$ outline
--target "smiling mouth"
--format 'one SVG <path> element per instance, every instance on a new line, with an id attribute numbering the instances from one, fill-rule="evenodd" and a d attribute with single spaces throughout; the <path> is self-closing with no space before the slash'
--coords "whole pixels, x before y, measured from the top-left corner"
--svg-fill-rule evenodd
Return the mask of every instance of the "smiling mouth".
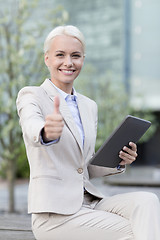
<path id="1" fill-rule="evenodd" d="M 69 74 L 70 75 L 74 73 L 75 71 L 76 70 L 71 70 L 59 69 L 59 70 L 65 74 Z"/>

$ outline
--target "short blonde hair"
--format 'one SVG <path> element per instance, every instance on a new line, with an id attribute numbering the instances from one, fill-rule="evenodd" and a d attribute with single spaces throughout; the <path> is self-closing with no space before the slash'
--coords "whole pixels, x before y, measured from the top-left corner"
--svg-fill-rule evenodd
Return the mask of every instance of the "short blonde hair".
<path id="1" fill-rule="evenodd" d="M 65 26 L 59 26 L 53 29 L 48 35 L 45 40 L 44 45 L 44 52 L 45 54 L 48 50 L 49 52 L 50 46 L 52 41 L 56 36 L 63 35 L 71 36 L 78 39 L 81 43 L 82 44 L 84 53 L 85 53 L 85 42 L 84 37 L 80 30 L 76 27 L 71 25 L 67 25 Z"/>

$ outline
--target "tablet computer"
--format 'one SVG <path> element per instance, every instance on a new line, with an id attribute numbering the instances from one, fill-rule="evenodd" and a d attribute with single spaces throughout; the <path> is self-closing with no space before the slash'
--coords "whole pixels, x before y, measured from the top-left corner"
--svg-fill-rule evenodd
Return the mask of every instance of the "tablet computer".
<path id="1" fill-rule="evenodd" d="M 146 120 L 129 115 L 128 115 L 104 143 L 93 156 L 91 160 L 91 164 L 100 166 L 109 167 L 113 168 L 118 166 L 122 159 L 119 158 L 119 153 L 121 149 L 125 146 L 129 146 L 129 142 L 132 142 L 137 143 L 138 141 L 144 134 L 150 126 L 151 122 Z"/>

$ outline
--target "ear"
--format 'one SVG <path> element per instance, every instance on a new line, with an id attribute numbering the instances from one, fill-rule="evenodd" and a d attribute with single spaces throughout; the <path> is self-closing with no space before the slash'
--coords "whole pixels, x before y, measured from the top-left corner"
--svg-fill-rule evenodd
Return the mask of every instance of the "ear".
<path id="1" fill-rule="evenodd" d="M 47 67 L 49 67 L 49 55 L 47 51 L 44 56 L 44 61 Z"/>
<path id="2" fill-rule="evenodd" d="M 84 64 L 85 59 L 85 55 L 84 53 L 83 60 L 83 66 Z"/>

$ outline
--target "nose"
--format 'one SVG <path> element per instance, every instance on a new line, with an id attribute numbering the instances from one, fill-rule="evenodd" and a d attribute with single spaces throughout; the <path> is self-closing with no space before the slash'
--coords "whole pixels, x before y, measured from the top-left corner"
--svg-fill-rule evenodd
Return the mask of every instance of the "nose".
<path id="1" fill-rule="evenodd" d="M 64 64 L 66 67 L 72 67 L 73 65 L 72 59 L 71 56 L 66 56 Z"/>

